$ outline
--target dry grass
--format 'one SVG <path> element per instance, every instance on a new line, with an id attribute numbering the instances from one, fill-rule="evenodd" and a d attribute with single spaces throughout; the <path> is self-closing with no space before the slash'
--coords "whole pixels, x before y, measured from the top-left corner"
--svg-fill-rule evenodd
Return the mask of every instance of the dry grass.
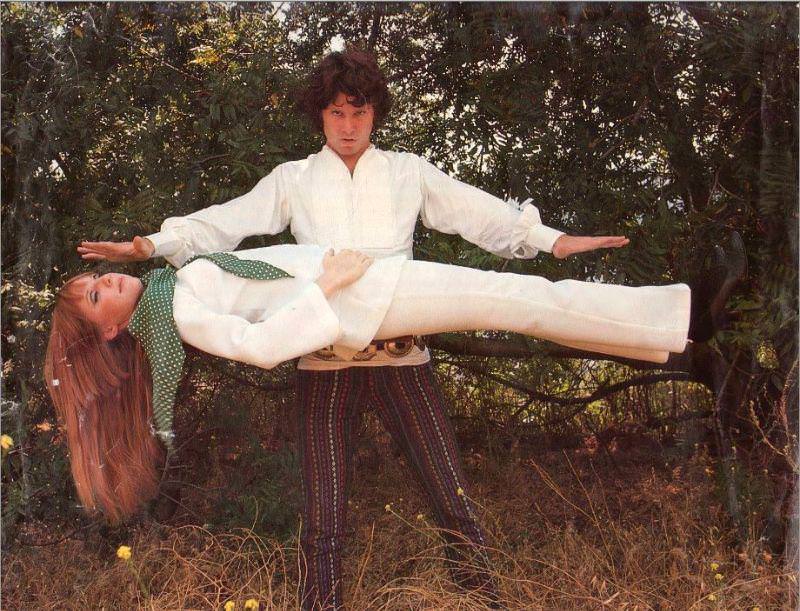
<path id="1" fill-rule="evenodd" d="M 491 540 L 490 556 L 503 603 L 510 609 L 795 609 L 797 577 L 753 541 L 736 549 L 720 505 L 714 498 L 708 458 L 702 454 L 676 467 L 665 465 L 660 454 L 640 447 L 614 453 L 614 466 L 589 449 L 546 453 L 494 462 L 474 453 L 464 456 L 474 485 L 470 491 Z M 298 541 L 285 544 L 261 539 L 248 530 L 218 534 L 197 526 L 156 526 L 137 526 L 127 542 L 134 551 L 129 563 L 115 558 L 115 545 L 69 540 L 55 546 L 18 548 L 3 559 L 3 609 L 220 609 L 231 599 L 242 609 L 245 599 L 257 598 L 262 608 L 295 609 L 298 598 Z M 387 460 L 388 467 L 357 474 L 349 517 L 355 531 L 344 556 L 346 595 L 352 609 L 482 609 L 481 600 L 457 592 L 445 567 L 439 534 L 428 520 L 424 500 L 408 482 L 406 471 Z M 402 499 L 385 491 L 403 490 Z"/>

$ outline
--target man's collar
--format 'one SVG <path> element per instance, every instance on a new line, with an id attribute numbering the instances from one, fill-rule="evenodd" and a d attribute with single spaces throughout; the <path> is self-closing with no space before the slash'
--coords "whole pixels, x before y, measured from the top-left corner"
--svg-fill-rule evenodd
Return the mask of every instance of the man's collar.
<path id="1" fill-rule="evenodd" d="M 346 165 L 339 155 L 330 147 L 325 143 L 320 152 L 321 156 L 330 161 L 334 161 L 346 168 Z M 371 156 L 372 152 L 377 150 L 372 142 L 364 151 L 356 164 L 360 164 L 365 157 Z"/>

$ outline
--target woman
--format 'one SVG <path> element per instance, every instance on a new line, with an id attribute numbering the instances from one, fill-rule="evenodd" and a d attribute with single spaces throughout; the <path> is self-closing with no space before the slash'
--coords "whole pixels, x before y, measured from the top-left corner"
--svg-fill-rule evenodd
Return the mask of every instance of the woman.
<path id="1" fill-rule="evenodd" d="M 328 252 L 316 246 L 283 245 L 222 255 L 239 263 L 266 262 L 280 272 L 263 281 L 237 275 L 206 258 L 191 261 L 172 273 L 171 317 L 180 340 L 212 354 L 265 368 L 331 346 L 334 353 L 352 358 L 373 341 L 407 335 L 482 329 L 514 331 L 597 352 L 664 363 L 670 352 L 683 352 L 689 333 L 690 310 L 694 310 L 688 285 L 630 288 L 629 306 L 605 300 L 608 285 L 567 280 L 553 283 L 540 277 L 483 271 L 395 257 L 375 260 L 355 251 Z M 113 274 L 83 274 L 68 281 L 60 291 L 53 316 L 44 374 L 56 409 L 66 427 L 72 471 L 81 501 L 88 510 L 99 509 L 113 522 L 130 515 L 158 491 L 157 466 L 164 452 L 150 425 L 154 400 L 148 360 L 153 358 L 127 330 L 146 308 L 143 281 L 129 275 Z M 163 371 L 154 371 L 156 395 Z"/>

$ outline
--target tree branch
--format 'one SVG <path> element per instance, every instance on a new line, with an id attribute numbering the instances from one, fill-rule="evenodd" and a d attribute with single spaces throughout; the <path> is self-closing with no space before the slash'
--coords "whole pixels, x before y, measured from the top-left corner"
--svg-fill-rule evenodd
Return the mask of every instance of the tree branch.
<path id="1" fill-rule="evenodd" d="M 686 379 L 708 385 L 712 384 L 711 363 L 717 356 L 707 344 L 689 343 L 683 353 L 670 355 L 668 361 L 663 364 L 640 360 L 601 354 L 570 348 L 541 340 L 533 341 L 523 336 L 516 335 L 509 339 L 480 338 L 465 334 L 445 333 L 425 337 L 429 347 L 446 352 L 454 356 L 477 356 L 482 357 L 528 359 L 532 358 L 575 359 L 587 359 L 612 362 L 628 366 L 637 370 L 666 370 L 690 374 Z"/>
<path id="2" fill-rule="evenodd" d="M 708 29 L 718 25 L 718 21 L 709 5 L 701 3 L 687 2 L 678 2 L 679 7 L 691 16 L 704 36 L 708 36 Z"/>
<path id="3" fill-rule="evenodd" d="M 374 51 L 380 34 L 380 27 L 383 9 L 379 3 L 374 6 L 374 13 L 370 33 L 367 44 L 367 46 L 370 51 Z"/>
<path id="4" fill-rule="evenodd" d="M 453 361 L 442 361 L 487 378 L 524 393 L 535 400 L 562 405 L 586 405 L 622 390 L 635 386 L 647 385 L 665 381 L 680 380 L 688 380 L 688 374 L 681 372 L 669 372 L 644 375 L 613 384 L 601 386 L 586 397 L 558 397 L 539 392 L 532 387 L 517 381 L 507 379 L 489 372 L 482 368 L 469 363 L 461 363 Z"/>

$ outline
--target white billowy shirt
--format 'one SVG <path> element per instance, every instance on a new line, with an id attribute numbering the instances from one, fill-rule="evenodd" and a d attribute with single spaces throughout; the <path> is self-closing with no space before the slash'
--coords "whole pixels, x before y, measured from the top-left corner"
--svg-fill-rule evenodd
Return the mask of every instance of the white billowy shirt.
<path id="1" fill-rule="evenodd" d="M 538 209 L 528 202 L 521 204 L 506 202 L 474 187 L 455 180 L 415 154 L 383 151 L 371 146 L 360 157 L 352 175 L 338 155 L 325 145 L 321 151 L 304 159 L 279 165 L 249 192 L 224 204 L 214 205 L 186 216 L 165 219 L 159 232 L 148 237 L 155 247 L 154 256 L 163 256 L 177 268 L 194 255 L 233 250 L 244 238 L 254 235 L 277 234 L 289 226 L 297 244 L 313 244 L 326 248 L 358 250 L 377 258 L 399 255 L 412 258 L 413 233 L 418 216 L 426 227 L 450 234 L 457 234 L 488 251 L 506 258 L 533 258 L 540 249 L 549 252 L 561 232 L 542 224 Z M 376 360 L 357 362 L 317 362 L 312 356 L 300 360 L 299 368 L 328 369 L 357 365 L 370 366 L 387 364 Z M 404 357 L 403 364 L 426 362 L 428 358 L 427 350 Z"/>

